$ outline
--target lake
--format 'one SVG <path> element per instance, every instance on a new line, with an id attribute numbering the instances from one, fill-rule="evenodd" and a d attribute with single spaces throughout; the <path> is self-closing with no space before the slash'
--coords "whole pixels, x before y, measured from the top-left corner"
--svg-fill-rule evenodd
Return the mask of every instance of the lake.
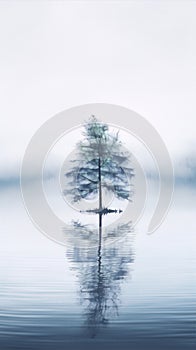
<path id="1" fill-rule="evenodd" d="M 0 275 L 1 285 L 0 346 L 1 350 L 14 349 L 66 349 L 71 350 L 106 349 L 135 350 L 174 349 L 183 350 L 196 349 L 196 262 L 195 199 L 196 189 L 190 186 L 177 188 L 174 197 L 174 201 L 167 217 L 158 230 L 153 235 L 147 235 L 143 229 L 145 223 L 140 223 L 133 229 L 127 228 L 127 234 L 122 236 L 122 240 L 100 247 L 84 247 L 72 244 L 67 247 L 59 245 L 48 239 L 33 226 L 23 206 L 19 187 L 1 188 L 1 264 Z"/>

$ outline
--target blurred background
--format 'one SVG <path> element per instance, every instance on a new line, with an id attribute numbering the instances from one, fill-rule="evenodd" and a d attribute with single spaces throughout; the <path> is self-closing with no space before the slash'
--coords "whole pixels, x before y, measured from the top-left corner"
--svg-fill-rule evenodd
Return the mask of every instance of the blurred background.
<path id="1" fill-rule="evenodd" d="M 195 348 L 195 290 L 196 285 L 195 216 L 196 118 L 195 90 L 196 86 L 196 2 L 190 1 L 49 1 L 0 1 L 0 116 L 0 157 L 1 161 L 0 180 L 1 223 L 0 250 L 1 267 L 0 272 L 1 285 L 0 344 L 3 349 L 100 349 L 147 349 L 179 349 L 186 350 Z M 145 235 L 145 220 L 141 221 L 133 231 L 131 227 L 118 227 L 127 233 L 120 243 L 98 249 L 81 249 L 73 243 L 68 248 L 58 245 L 46 238 L 33 226 L 23 206 L 19 183 L 20 165 L 29 140 L 43 123 L 58 112 L 74 106 L 96 102 L 112 103 L 132 109 L 146 118 L 160 134 L 169 151 L 174 165 L 176 182 L 173 203 L 166 219 L 153 236 Z"/>

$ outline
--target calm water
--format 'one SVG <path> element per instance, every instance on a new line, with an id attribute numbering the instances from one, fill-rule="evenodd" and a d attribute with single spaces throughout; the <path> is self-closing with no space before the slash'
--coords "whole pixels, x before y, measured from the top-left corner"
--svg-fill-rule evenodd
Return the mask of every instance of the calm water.
<path id="1" fill-rule="evenodd" d="M 85 249 L 73 245 L 66 249 L 50 241 L 34 228 L 23 207 L 18 188 L 1 191 L 1 262 L 0 277 L 1 283 L 0 346 L 1 350 L 12 349 L 126 349 L 140 350 L 147 349 L 196 349 L 196 276 L 195 197 L 196 191 L 192 189 L 181 189 L 177 191 L 173 205 L 166 220 L 157 232 L 150 236 L 144 234 L 141 223 L 134 231 L 128 230 L 127 237 L 112 245 Z"/>

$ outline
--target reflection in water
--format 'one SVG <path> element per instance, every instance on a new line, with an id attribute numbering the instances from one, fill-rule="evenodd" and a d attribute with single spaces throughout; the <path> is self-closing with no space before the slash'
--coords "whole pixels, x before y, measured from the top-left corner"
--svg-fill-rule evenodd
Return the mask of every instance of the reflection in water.
<path id="1" fill-rule="evenodd" d="M 91 337 L 95 337 L 99 328 L 105 325 L 109 322 L 110 318 L 118 315 L 118 306 L 120 302 L 120 289 L 122 281 L 128 276 L 134 257 L 132 249 L 133 234 L 130 223 L 116 227 L 114 230 L 106 231 L 102 241 L 102 232 L 96 234 L 99 238 L 96 246 L 88 247 L 73 244 L 73 248 L 69 249 L 67 253 L 68 258 L 71 263 L 71 268 L 76 272 L 80 285 L 80 296 L 81 304 L 84 306 L 85 326 L 88 330 Z M 89 239 L 94 239 L 94 235 L 90 229 L 89 232 L 87 226 L 83 226 L 78 223 L 74 223 L 75 230 L 79 232 L 79 229 L 81 235 L 85 232 Z M 109 245 L 104 244 L 104 238 L 115 237 L 114 236 L 122 234 L 124 238 L 120 241 L 118 241 Z M 125 232 L 127 233 L 126 238 L 124 236 Z"/>

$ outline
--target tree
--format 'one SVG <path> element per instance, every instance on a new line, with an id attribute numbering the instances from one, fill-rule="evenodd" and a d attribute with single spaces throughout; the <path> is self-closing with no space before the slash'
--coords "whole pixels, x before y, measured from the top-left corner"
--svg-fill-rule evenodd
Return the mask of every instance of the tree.
<path id="1" fill-rule="evenodd" d="M 64 195 L 71 195 L 74 203 L 83 199 L 89 199 L 98 194 L 99 202 L 99 207 L 88 211 L 99 215 L 99 228 L 102 228 L 102 215 L 118 211 L 103 207 L 102 195 L 103 189 L 110 191 L 119 199 L 124 200 L 131 200 L 130 179 L 133 175 L 133 170 L 130 166 L 130 153 L 124 150 L 122 143 L 119 140 L 119 131 L 115 134 L 111 133 L 107 124 L 98 121 L 95 116 L 91 116 L 88 122 L 84 124 L 84 131 L 83 133 L 84 139 L 77 144 L 78 158 L 73 161 L 73 166 L 71 170 L 64 175 L 70 179 L 69 188 L 64 191 Z"/>

